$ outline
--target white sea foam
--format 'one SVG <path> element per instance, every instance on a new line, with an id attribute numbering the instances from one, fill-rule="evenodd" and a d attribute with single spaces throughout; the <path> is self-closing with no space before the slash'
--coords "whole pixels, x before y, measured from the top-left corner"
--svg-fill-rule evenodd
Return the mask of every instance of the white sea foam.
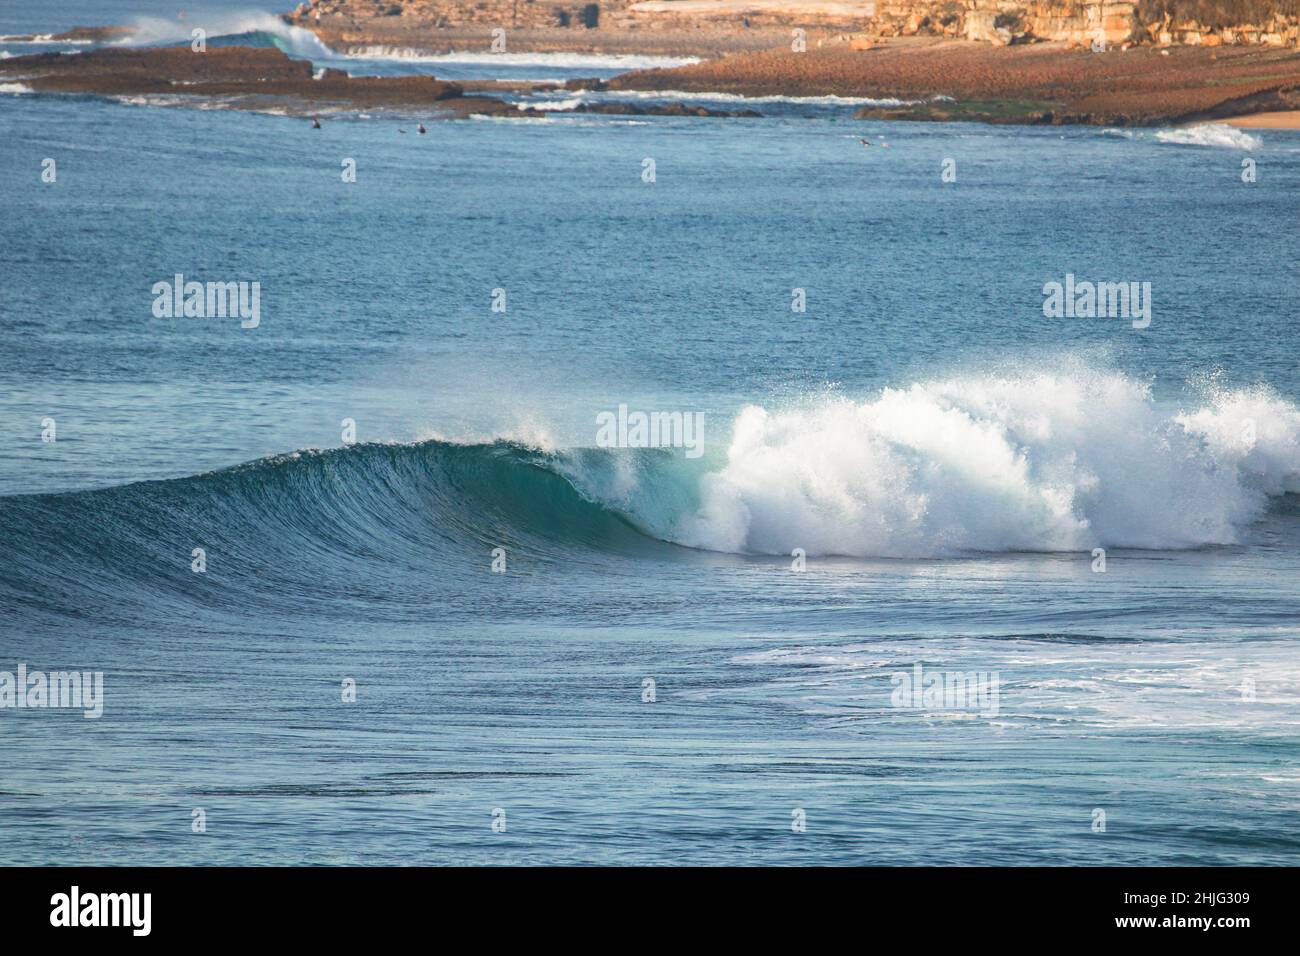
<path id="1" fill-rule="evenodd" d="M 473 121 L 482 121 L 508 123 L 546 124 L 552 121 L 543 115 L 533 117 L 521 118 L 517 116 L 505 116 L 477 113 L 471 113 L 468 118 Z"/>
<path id="2" fill-rule="evenodd" d="M 624 71 L 640 69 L 668 68 L 698 63 L 700 58 L 620 54 L 552 53 L 533 52 L 499 53 L 463 51 L 459 52 L 435 53 L 425 50 L 388 46 L 368 45 L 349 47 L 343 55 L 350 59 L 367 60 L 399 60 L 405 62 L 498 65 L 521 67 L 546 67 L 558 69 L 591 69 Z"/>
<path id="3" fill-rule="evenodd" d="M 610 90 L 598 95 L 606 99 L 710 101 L 749 104 L 774 103 L 786 103 L 794 105 L 861 106 L 895 107 L 905 105 L 912 105 L 922 101 L 910 101 L 891 98 L 848 97 L 834 95 L 812 96 L 788 96 L 780 95 L 750 96 L 721 92 L 695 92 L 676 90 L 635 91 L 631 90 Z"/>
<path id="4" fill-rule="evenodd" d="M 1163 143 L 1249 150 L 1259 149 L 1262 145 L 1261 138 L 1224 124 L 1202 124 L 1188 127 L 1156 131 L 1155 138 Z"/>
<path id="5" fill-rule="evenodd" d="M 627 500 L 634 517 L 652 532 L 687 545 L 721 552 L 787 554 L 796 546 L 811 554 L 900 557 L 940 556 L 965 551 L 1079 551 L 1099 546 L 1172 549 L 1238 542 L 1245 529 L 1265 513 L 1269 496 L 1300 491 L 1300 409 L 1264 389 L 1221 390 L 1190 410 L 1164 408 L 1153 401 L 1148 385 L 1118 372 L 1076 368 L 1001 376 L 967 376 L 890 388 L 867 400 L 832 399 L 784 412 L 746 406 L 733 421 L 725 463 L 700 479 L 698 511 L 687 515 L 639 514 L 634 493 Z"/>
<path id="6" fill-rule="evenodd" d="M 91 45 L 95 41 L 84 39 L 55 39 L 53 34 L 40 34 L 31 36 L 19 35 L 8 35 L 0 36 L 0 43 L 39 45 L 65 45 L 76 46 Z"/>
<path id="7" fill-rule="evenodd" d="M 1258 149 L 1263 145 L 1260 138 L 1224 124 L 1202 124 L 1188 127 L 1151 131 L 1122 128 L 1106 128 L 1099 131 L 1103 135 L 1139 141 L 1148 141 L 1153 138 L 1157 141 L 1166 144 L 1199 146 L 1248 150 Z"/>
<path id="8" fill-rule="evenodd" d="M 535 101 L 520 103 L 520 109 L 534 111 L 538 110 L 553 111 L 572 111 L 584 103 L 582 96 L 574 96 L 563 99 Z"/>
<path id="9" fill-rule="evenodd" d="M 34 93 L 33 89 L 25 84 L 13 82 L 0 83 L 0 94 L 24 95 Z"/>
<path id="10" fill-rule="evenodd" d="M 160 94 L 125 94 L 111 97 L 122 105 L 164 108 L 194 108 L 202 110 L 226 110 L 236 108 L 240 98 L 233 96 L 215 97 L 202 100 L 188 94 Z M 288 115 L 283 113 L 277 113 L 273 110 L 259 109 L 251 112 L 268 112 L 274 115 Z"/>
<path id="11" fill-rule="evenodd" d="M 188 105 L 192 103 L 190 99 L 179 94 L 131 94 L 113 97 L 116 101 L 125 105 L 159 107 L 170 107 Z"/>
<path id="12" fill-rule="evenodd" d="M 1034 635 L 998 640 L 996 653 L 1001 717 L 993 726 L 1033 730 L 1072 724 L 1104 730 L 1165 728 L 1258 729 L 1286 733 L 1299 725 L 1300 670 L 1289 655 L 1293 634 L 1281 640 L 1226 640 L 1115 642 L 1103 640 L 1081 644 L 1046 642 Z M 765 685 L 768 692 L 812 713 L 850 723 L 856 720 L 952 720 L 971 715 L 934 712 L 916 715 L 898 711 L 891 703 L 891 674 L 909 670 L 918 653 L 915 639 L 883 637 L 866 643 L 794 643 L 735 656 L 731 664 L 777 672 Z M 989 666 L 991 654 L 987 641 L 957 638 L 926 643 L 925 658 L 944 661 L 947 671 L 968 671 Z M 1243 703 L 1243 684 L 1249 680 L 1256 697 Z"/>

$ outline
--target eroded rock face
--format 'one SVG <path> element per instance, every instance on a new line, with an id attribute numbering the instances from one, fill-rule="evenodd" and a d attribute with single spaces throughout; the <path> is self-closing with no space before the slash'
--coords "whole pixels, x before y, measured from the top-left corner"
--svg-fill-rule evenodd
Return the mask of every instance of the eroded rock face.
<path id="1" fill-rule="evenodd" d="M 314 3 L 301 2 L 286 19 L 303 27 L 339 19 L 360 21 L 376 18 L 400 18 L 416 29 L 477 24 L 517 28 L 562 27 L 590 29 L 600 26 L 602 18 L 624 11 L 632 0 L 603 0 L 597 3 L 586 0 L 451 0 L 402 0 L 398 2 L 375 2 L 371 0 L 318 0 Z"/>
<path id="2" fill-rule="evenodd" d="M 286 18 L 303 26 L 364 32 L 366 23 L 397 22 L 416 31 L 477 24 L 521 29 L 548 28 L 634 30 L 638 28 L 720 26 L 739 29 L 803 26 L 881 37 L 922 35 L 972 39 L 1002 45 L 1045 39 L 1098 48 L 1133 43 L 1151 44 L 1296 46 L 1300 31 L 1300 16 L 1273 12 L 1279 7 L 1264 0 L 1224 3 L 1212 22 L 1197 21 L 1205 5 L 1198 0 L 1139 0 L 1132 2 L 1061 0 L 736 0 L 405 0 L 389 3 L 376 0 L 318 0 L 300 3 Z"/>
<path id="3" fill-rule="evenodd" d="M 1153 46 L 1134 47 L 1125 55 L 1076 54 L 1050 44 L 1019 44 L 996 49 L 984 44 L 931 40 L 912 43 L 885 43 L 865 53 L 852 50 L 847 44 L 812 48 L 802 54 L 779 48 L 733 55 L 665 70 L 634 71 L 610 79 L 614 90 L 665 89 L 746 95 L 859 96 L 901 101 L 897 106 L 865 107 L 858 115 L 865 119 L 973 120 L 992 123 L 1092 124 L 1109 126 L 1164 125 L 1291 109 L 1300 96 L 1300 58 L 1285 50 L 1234 47 L 1209 50 L 1188 46 L 1171 57 Z"/>

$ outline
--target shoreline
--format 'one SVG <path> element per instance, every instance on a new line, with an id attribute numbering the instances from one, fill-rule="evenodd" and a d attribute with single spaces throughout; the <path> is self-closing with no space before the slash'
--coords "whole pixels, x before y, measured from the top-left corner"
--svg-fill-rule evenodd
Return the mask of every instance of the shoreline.
<path id="1" fill-rule="evenodd" d="M 609 89 L 790 97 L 830 96 L 905 101 L 899 105 L 859 110 L 855 118 L 1064 125 L 1146 126 L 1214 121 L 1300 110 L 1300 55 L 1293 44 L 1234 44 L 1215 35 L 1177 46 L 1143 33 L 1144 43 L 1117 33 L 1099 53 L 1076 40 L 987 42 L 919 28 L 892 29 L 885 20 L 869 24 L 853 12 L 779 4 L 765 13 L 760 4 L 713 0 L 617 5 L 592 28 L 540 26 L 536 16 L 516 27 L 488 2 L 469 9 L 435 2 L 398 17 L 374 15 L 345 0 L 330 0 L 285 16 L 285 22 L 313 32 L 322 42 L 343 52 L 380 49 L 443 52 L 488 51 L 495 25 L 504 23 L 509 52 L 587 52 L 611 55 L 648 54 L 699 58 L 701 62 L 677 67 L 630 71 L 609 80 Z M 792 26 L 803 28 L 806 49 L 792 50 Z"/>
<path id="2" fill-rule="evenodd" d="M 741 31 L 705 24 L 697 29 L 628 30 L 535 28 L 510 31 L 507 52 L 672 56 L 699 61 L 676 66 L 630 70 L 588 88 L 648 92 L 671 90 L 703 96 L 720 93 L 749 97 L 837 97 L 883 101 L 845 114 L 846 118 L 1035 125 L 1156 126 L 1218 121 L 1243 128 L 1300 129 L 1300 52 L 1255 46 L 1222 47 L 1113 48 L 1101 53 L 1063 43 L 1030 43 L 1007 46 L 938 37 L 901 37 L 870 41 L 810 30 L 806 50 L 793 52 L 783 30 L 767 27 Z M 214 46 L 197 59 L 184 47 L 130 47 L 113 45 L 72 52 L 12 56 L 0 61 L 0 78 L 24 82 L 35 92 L 226 97 L 231 108 L 263 108 L 268 102 L 302 115 L 326 109 L 429 108 L 432 118 L 461 118 L 475 114 L 536 117 L 547 113 L 545 102 L 513 104 L 487 94 L 499 91 L 526 95 L 547 85 L 539 82 L 447 81 L 430 76 L 354 77 L 338 68 L 319 70 L 272 47 Z M 365 31 L 311 28 L 319 40 L 340 51 L 424 54 L 490 51 L 493 31 L 485 25 L 413 29 L 394 24 L 377 29 L 368 21 Z M 59 36 L 78 39 L 119 37 L 121 27 L 79 28 Z M 675 106 L 669 115 L 729 116 L 735 113 Z M 565 87 L 582 89 L 583 67 L 571 66 Z M 585 104 L 586 111 L 619 112 L 617 105 Z"/>
<path id="3" fill-rule="evenodd" d="M 999 48 L 974 42 L 908 37 L 854 50 L 849 44 L 835 44 L 801 53 L 779 50 L 737 54 L 688 66 L 628 72 L 610 80 L 610 88 L 628 90 L 674 89 L 690 92 L 723 92 L 744 95 L 838 96 L 902 101 L 857 111 L 855 118 L 945 121 L 972 120 L 998 124 L 1141 126 L 1202 122 L 1258 113 L 1300 109 L 1300 56 L 1293 51 L 1183 47 L 1173 50 L 1138 47 L 1099 54 L 1048 42 Z"/>
<path id="4" fill-rule="evenodd" d="M 175 98 L 165 105 L 201 105 L 220 98 L 225 108 L 275 112 L 302 117 L 338 111 L 395 109 L 421 112 L 423 119 L 463 119 L 473 116 L 523 119 L 544 117 L 545 101 L 516 104 L 485 94 L 554 92 L 554 83 L 520 80 L 441 80 L 426 74 L 389 77 L 352 77 L 339 69 L 314 70 L 312 62 L 292 59 L 277 48 L 215 47 L 198 58 L 186 48 L 108 48 L 72 54 L 46 53 L 0 61 L 0 80 L 20 83 L 33 93 L 77 93 L 111 97 L 157 96 Z M 609 102 L 581 104 L 563 113 L 758 118 L 761 114 L 749 109 L 721 110 L 683 103 L 651 104 Z M 604 88 L 603 81 L 569 80 L 569 89 Z"/>
<path id="5" fill-rule="evenodd" d="M 659 56 L 710 59 L 733 53 L 754 52 L 790 44 L 789 30 L 759 29 L 743 30 L 703 25 L 695 29 L 677 28 L 644 31 L 607 28 L 585 30 L 541 27 L 509 29 L 505 37 L 506 53 L 585 53 L 612 56 Z M 437 28 L 397 26 L 368 22 L 364 29 L 297 23 L 289 24 L 312 32 L 322 43 L 343 54 L 380 49 L 428 54 L 492 52 L 492 25 L 466 25 Z M 832 31 L 811 31 L 810 44 L 833 37 Z"/>
<path id="6" fill-rule="evenodd" d="M 449 82 L 427 75 L 392 77 L 353 77 L 338 69 L 315 70 L 311 61 L 293 59 L 278 49 L 223 45 L 196 56 L 186 47 L 105 47 L 70 54 L 46 53 L 0 60 L 0 80 L 18 81 L 36 93 L 82 93 L 109 97 L 164 95 L 200 103 L 220 97 L 226 99 L 228 108 L 262 110 L 274 105 L 301 117 L 340 109 L 424 108 L 430 119 L 465 118 L 472 115 L 519 117 L 530 115 L 513 104 L 481 94 L 484 84 Z"/>

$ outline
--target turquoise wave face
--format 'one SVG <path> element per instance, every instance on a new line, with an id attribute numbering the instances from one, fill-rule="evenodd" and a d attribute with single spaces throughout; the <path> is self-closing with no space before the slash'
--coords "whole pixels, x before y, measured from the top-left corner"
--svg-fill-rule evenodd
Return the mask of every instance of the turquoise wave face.
<path id="1" fill-rule="evenodd" d="M 543 566 L 568 561 L 597 561 L 609 556 L 667 557 L 675 549 L 638 529 L 627 515 L 579 490 L 571 477 L 588 468 L 592 487 L 637 459 L 662 458 L 668 453 L 619 453 L 595 450 L 569 455 L 542 452 L 508 442 L 472 446 L 430 441 L 415 445 L 369 445 L 288 454 L 190 478 L 144 482 L 98 491 L 8 497 L 0 521 L 9 548 L 0 564 L 0 591 L 15 607 L 52 611 L 43 578 L 54 568 L 65 587 L 59 609 L 78 617 L 99 597 L 104 612 L 130 604 L 146 615 L 162 588 L 199 609 L 214 601 L 236 608 L 250 601 L 280 614 L 296 608 L 326 608 L 340 590 L 374 588 L 367 613 L 381 613 L 391 587 L 411 588 L 435 571 L 442 577 L 468 581 L 490 567 L 492 551 L 503 548 L 509 560 Z M 211 562 L 201 578 L 193 572 L 192 551 L 198 547 Z M 215 591 L 207 586 L 215 579 L 224 585 Z"/>

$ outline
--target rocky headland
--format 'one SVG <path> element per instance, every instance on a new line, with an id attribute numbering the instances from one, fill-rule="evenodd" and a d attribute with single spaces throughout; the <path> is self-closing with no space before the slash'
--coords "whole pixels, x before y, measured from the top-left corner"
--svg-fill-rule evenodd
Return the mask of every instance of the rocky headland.
<path id="1" fill-rule="evenodd" d="M 1051 43 L 992 48 L 982 44 L 925 38 L 884 41 L 863 49 L 843 42 L 799 53 L 786 49 L 740 54 L 672 69 L 630 72 L 610 80 L 611 88 L 629 90 L 668 89 L 757 95 L 840 96 L 900 100 L 902 105 L 870 107 L 857 111 L 858 118 L 951 120 L 977 120 L 996 123 L 1140 125 L 1209 120 L 1260 112 L 1300 110 L 1300 58 L 1293 51 L 1257 46 L 1223 48 L 1181 47 L 1172 50 L 1149 47 L 1113 48 L 1103 53 Z"/>
<path id="2" fill-rule="evenodd" d="M 313 0 L 284 15 L 284 22 L 311 32 L 341 54 L 393 55 L 461 51 L 652 54 L 701 60 L 672 68 L 630 71 L 605 82 L 572 80 L 569 88 L 738 94 L 746 96 L 835 96 L 893 101 L 858 110 L 860 119 L 979 120 L 996 123 L 1140 125 L 1265 116 L 1275 125 L 1295 124 L 1300 112 L 1300 0 L 1146 0 L 1084 4 L 1065 0 L 883 0 L 856 4 L 834 0 L 554 0 Z M 528 94 L 540 88 L 526 82 L 446 81 L 427 76 L 357 77 L 290 58 L 274 49 L 211 46 L 203 57 L 183 47 L 148 48 L 107 46 L 72 55 L 51 54 L 0 59 L 0 76 L 18 78 L 38 91 L 226 97 L 229 105 L 254 107 L 274 98 L 297 110 L 358 107 L 429 108 L 436 116 L 537 115 L 548 103 L 535 100 L 526 111 L 486 93 Z M 692 103 L 660 105 L 583 101 L 576 111 L 706 116 L 754 116 L 753 110 L 723 111 Z M 80 28 L 62 37 L 97 43 L 119 40 L 120 28 Z"/>
<path id="3" fill-rule="evenodd" d="M 510 0 L 317 0 L 300 4 L 286 19 L 313 32 L 336 48 L 355 52 L 407 48 L 437 51 L 490 49 L 494 30 L 503 30 L 508 50 L 652 53 L 700 57 L 704 62 L 668 69 L 629 72 L 609 82 L 613 89 L 798 96 L 834 95 L 906 101 L 901 106 L 864 109 L 857 115 L 872 118 L 1141 125 L 1264 114 L 1284 116 L 1300 107 L 1300 5 L 1293 0 L 1149 0 L 1085 3 L 1068 0 L 885 0 L 845 4 L 836 0 L 603 0 L 595 3 Z"/>

